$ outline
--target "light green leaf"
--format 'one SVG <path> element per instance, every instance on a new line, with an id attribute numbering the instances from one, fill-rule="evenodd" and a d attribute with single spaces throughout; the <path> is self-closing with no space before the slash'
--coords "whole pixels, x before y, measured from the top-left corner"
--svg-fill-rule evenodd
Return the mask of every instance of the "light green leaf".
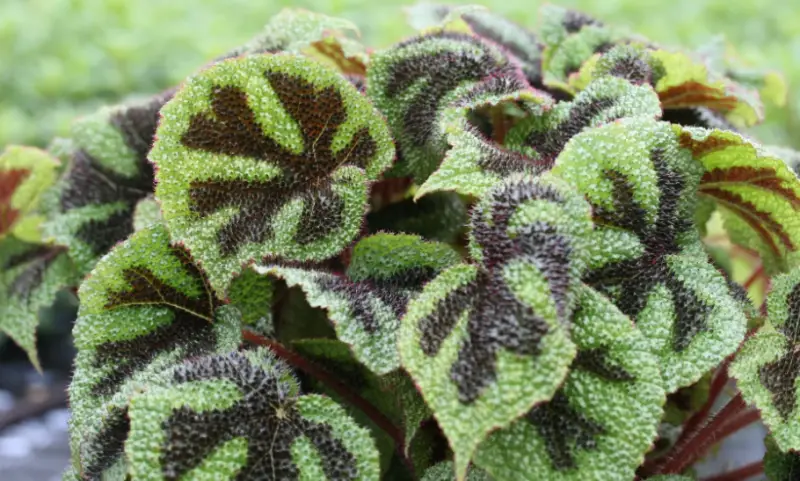
<path id="1" fill-rule="evenodd" d="M 21 241 L 36 243 L 41 242 L 40 224 L 44 220 L 40 210 L 40 201 L 43 193 L 54 184 L 60 162 L 45 151 L 31 147 L 15 146 L 8 146 L 0 157 L 0 240 L 11 234 Z"/>

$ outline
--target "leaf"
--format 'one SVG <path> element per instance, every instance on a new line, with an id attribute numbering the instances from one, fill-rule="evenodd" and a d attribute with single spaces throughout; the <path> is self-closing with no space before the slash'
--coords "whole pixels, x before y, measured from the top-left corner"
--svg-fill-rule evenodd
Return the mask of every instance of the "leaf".
<path id="1" fill-rule="evenodd" d="M 22 241 L 11 235 L 0 238 L 0 333 L 7 335 L 24 350 L 37 370 L 41 369 L 36 350 L 36 329 L 39 323 L 39 310 L 52 305 L 59 290 L 76 283 L 78 279 L 74 272 L 74 268 L 63 247 L 29 243 Z"/>
<path id="2" fill-rule="evenodd" d="M 574 245 L 591 227 L 587 205 L 562 185 L 516 177 L 492 191 L 473 214 L 471 225 L 471 252 L 477 263 L 459 265 L 449 268 L 425 286 L 424 291 L 410 302 L 400 330 L 399 347 L 403 366 L 410 374 L 437 419 L 455 454 L 456 474 L 462 479 L 473 451 L 490 431 L 505 426 L 539 402 L 550 399 L 564 378 L 575 351 L 566 329 L 571 303 L 571 291 L 585 261 L 571 254 L 581 251 Z"/>
<path id="3" fill-rule="evenodd" d="M 227 56 L 231 58 L 246 54 L 276 53 L 281 52 L 305 55 L 330 65 L 345 74 L 365 75 L 368 58 L 364 47 L 349 36 L 361 36 L 358 27 L 348 20 L 324 15 L 298 8 L 285 8 L 273 16 L 260 34 L 241 48 L 232 52 Z"/>
<path id="4" fill-rule="evenodd" d="M 698 195 L 714 201 L 721 212 L 734 243 L 758 249 L 769 265 L 781 270 L 786 270 L 789 256 L 800 246 L 800 182 L 794 172 L 779 158 L 736 133 L 714 130 L 674 127 L 679 134 L 682 147 L 689 149 L 705 170 L 698 189 Z"/>
<path id="5" fill-rule="evenodd" d="M 326 397 L 315 395 L 299 395 L 299 386 L 286 367 L 265 350 L 206 356 L 186 362 L 166 373 L 164 387 L 154 387 L 134 397 L 130 403 L 130 435 L 125 445 L 125 452 L 131 463 L 130 473 L 134 479 L 159 479 L 165 476 L 171 479 L 339 479 L 370 480 L 379 478 L 378 454 L 367 430 L 359 427 L 345 414 L 344 409 Z M 183 442 L 187 437 L 193 441 L 189 444 Z"/>
<path id="6" fill-rule="evenodd" d="M 272 311 L 275 287 L 272 280 L 265 276 L 258 273 L 252 268 L 247 268 L 232 280 L 228 293 L 228 301 L 240 311 L 243 323 L 259 334 L 272 337 L 275 330 Z"/>
<path id="7" fill-rule="evenodd" d="M 428 240 L 449 243 L 454 243 L 463 235 L 467 221 L 467 211 L 465 203 L 458 194 L 451 192 L 437 192 L 416 200 L 409 198 L 388 205 L 377 211 L 368 213 L 366 223 L 369 232 L 374 234 L 383 231 L 388 231 L 419 235 Z"/>
<path id="8" fill-rule="evenodd" d="M 744 336 L 746 321 L 738 303 L 733 299 L 725 279 L 709 262 L 693 224 L 697 186 L 703 173 L 702 165 L 694 160 L 689 150 L 681 148 L 678 135 L 669 124 L 646 118 L 628 118 L 579 134 L 570 141 L 557 159 L 552 173 L 575 187 L 591 203 L 596 228 L 588 245 L 590 269 L 583 281 L 611 296 L 621 311 L 633 319 L 648 339 L 654 352 L 661 358 L 667 393 L 692 383 L 734 351 Z"/>
<path id="9" fill-rule="evenodd" d="M 402 42 L 372 56 L 367 74 L 367 95 L 386 117 L 394 138 L 398 145 L 398 153 L 400 160 L 390 172 L 395 176 L 413 176 L 418 183 L 422 183 L 437 167 L 447 150 L 445 135 L 437 123 L 440 114 L 458 92 L 488 77 L 507 76 L 517 76 L 514 67 L 497 47 L 468 34 L 437 30 Z"/>
<path id="10" fill-rule="evenodd" d="M 103 257 L 79 289 L 80 306 L 74 332 L 75 344 L 78 349 L 75 374 L 70 389 L 70 405 L 73 415 L 71 426 L 73 452 L 83 454 L 78 459 L 80 471 L 103 471 L 115 460 L 103 451 L 93 454 L 91 446 L 102 446 L 105 441 L 87 442 L 85 437 L 106 425 L 119 438 L 119 427 L 124 420 L 120 413 L 132 391 L 152 377 L 153 373 L 183 359 L 219 350 L 233 350 L 239 344 L 241 323 L 236 310 L 221 311 L 221 302 L 214 297 L 203 274 L 182 247 L 172 245 L 164 225 L 155 225 L 134 234 Z M 100 421 L 107 414 L 117 416 L 117 420 Z M 84 443 L 88 452 L 82 451 Z"/>
<path id="11" fill-rule="evenodd" d="M 768 316 L 765 325 L 745 343 L 730 369 L 731 375 L 735 377 L 740 390 L 745 400 L 760 409 L 762 419 L 769 428 L 781 450 L 800 450 L 800 407 L 797 402 L 800 391 L 797 384 L 798 372 L 797 365 L 800 360 L 800 285 L 800 269 L 796 268 L 789 272 L 772 278 L 772 289 L 767 299 Z"/>
<path id="12" fill-rule="evenodd" d="M 158 203 L 151 195 L 140 200 L 136 205 L 133 215 L 133 228 L 135 232 L 142 230 L 155 224 L 159 224 L 163 222 L 160 207 Z"/>
<path id="13" fill-rule="evenodd" d="M 549 170 L 568 141 L 583 130 L 626 117 L 637 116 L 659 117 L 661 112 L 657 97 L 650 87 L 633 85 L 624 80 L 607 76 L 596 80 L 571 102 L 560 102 L 550 109 L 548 102 L 528 110 L 532 113 L 516 122 L 510 129 L 502 145 L 486 137 L 469 120 L 470 114 L 487 105 L 497 105 L 503 102 L 526 102 L 530 106 L 536 105 L 537 97 L 518 83 L 504 82 L 500 79 L 482 84 L 467 93 L 445 113 L 443 123 L 447 125 L 448 139 L 452 147 L 439 168 L 419 189 L 416 196 L 420 197 L 431 191 L 450 190 L 479 197 L 510 173 L 527 171 L 536 174 Z"/>
<path id="14" fill-rule="evenodd" d="M 32 147 L 8 146 L 0 157 L 0 240 L 11 234 L 24 242 L 40 242 L 39 225 L 43 219 L 39 212 L 41 195 L 55 182 L 59 161 L 44 151 Z"/>
<path id="15" fill-rule="evenodd" d="M 385 374 L 400 367 L 396 347 L 396 333 L 399 323 L 399 317 L 405 308 L 406 296 L 390 289 L 364 282 L 355 282 L 342 275 L 338 275 L 318 270 L 270 265 L 254 267 L 257 273 L 282 279 L 288 286 L 301 288 L 309 304 L 313 307 L 325 309 L 329 320 L 334 326 L 338 339 L 350 345 L 356 358 L 376 374 Z"/>
<path id="16" fill-rule="evenodd" d="M 342 77 L 306 58 L 290 55 L 263 55 L 225 60 L 191 77 L 164 110 L 151 158 L 158 166 L 156 195 L 173 239 L 183 243 L 203 265 L 215 290 L 221 294 L 244 263 L 265 257 L 299 261 L 327 259 L 339 253 L 358 234 L 365 210 L 368 187 L 392 161 L 393 147 L 383 120 L 364 97 Z"/>
<path id="17" fill-rule="evenodd" d="M 800 454 L 795 451 L 784 452 L 780 450 L 777 444 L 772 436 L 767 436 L 765 440 L 766 450 L 764 457 L 764 472 L 769 480 L 774 481 L 787 481 L 795 479 L 800 475 Z"/>
<path id="18" fill-rule="evenodd" d="M 167 91 L 143 102 L 106 108 L 74 122 L 72 134 L 75 149 L 68 169 L 59 184 L 54 210 L 44 227 L 45 234 L 58 242 L 69 247 L 69 254 L 81 274 L 88 273 L 100 257 L 134 231 L 133 217 L 136 204 L 153 192 L 153 167 L 147 160 L 158 120 L 158 111 L 172 95 L 172 91 Z"/>
<path id="19" fill-rule="evenodd" d="M 592 480 L 632 479 L 656 436 L 656 429 L 663 413 L 665 394 L 659 371 L 659 359 L 651 352 L 643 335 L 609 300 L 591 288 L 585 286 L 579 291 L 571 335 L 579 349 L 564 385 L 552 399 L 534 407 L 523 417 L 509 427 L 494 434 L 480 446 L 474 461 L 497 481 L 518 480 Z"/>
<path id="20" fill-rule="evenodd" d="M 422 481 L 455 481 L 456 478 L 454 474 L 453 463 L 452 461 L 443 461 L 433 466 L 425 471 Z M 469 470 L 466 476 L 466 481 L 491 481 L 491 478 L 484 472 L 481 469 L 472 467 Z"/>
<path id="21" fill-rule="evenodd" d="M 567 92 L 571 91 L 568 81 L 571 74 L 577 73 L 583 64 L 596 54 L 604 52 L 623 39 L 620 33 L 583 13 L 551 5 L 545 5 L 540 8 L 540 16 L 542 23 L 540 30 L 540 37 L 544 47 L 542 58 L 543 81 L 546 86 L 563 90 Z"/>
<path id="22" fill-rule="evenodd" d="M 487 40 L 498 45 L 505 50 L 512 61 L 520 66 L 528 82 L 538 88 L 542 86 L 541 59 L 543 46 L 533 32 L 514 22 L 481 6 L 456 6 L 429 4 L 422 3 L 406 8 L 411 26 L 418 30 L 440 26 L 447 30 L 464 31 L 459 24 L 465 24 L 468 31 L 476 36 Z"/>
<path id="23" fill-rule="evenodd" d="M 369 281 L 377 285 L 384 285 L 391 288 L 416 290 L 445 268 L 458 263 L 461 259 L 458 253 L 449 245 L 435 242 L 427 242 L 418 236 L 401 234 L 381 233 L 361 239 L 354 248 L 346 276 L 356 282 Z"/>
<path id="24" fill-rule="evenodd" d="M 652 477 L 646 478 L 650 481 L 694 481 L 694 478 L 688 476 L 678 475 L 658 475 Z"/>

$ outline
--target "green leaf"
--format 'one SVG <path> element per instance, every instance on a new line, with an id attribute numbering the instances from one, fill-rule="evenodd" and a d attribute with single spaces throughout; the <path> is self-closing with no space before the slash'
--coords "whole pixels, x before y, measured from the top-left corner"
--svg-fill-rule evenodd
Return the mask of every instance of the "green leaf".
<path id="1" fill-rule="evenodd" d="M 592 58 L 595 54 L 604 52 L 623 39 L 621 33 L 582 13 L 551 5 L 544 5 L 540 10 L 541 26 L 540 35 L 544 48 L 542 56 L 543 81 L 546 86 L 560 89 L 569 92 L 573 91 L 569 84 L 570 76 L 578 73 L 583 64 Z"/>
<path id="2" fill-rule="evenodd" d="M 410 234 L 416 234 L 428 240 L 450 243 L 455 243 L 463 235 L 467 221 L 467 211 L 465 203 L 458 194 L 451 192 L 437 192 L 416 200 L 409 198 L 388 205 L 367 215 L 367 227 L 370 233 L 378 233 L 382 231 L 389 231 Z"/>
<path id="3" fill-rule="evenodd" d="M 229 58 L 247 54 L 275 53 L 280 52 L 296 54 L 304 54 L 321 62 L 332 66 L 344 74 L 353 74 L 364 76 L 368 57 L 364 48 L 354 37 L 361 36 L 358 27 L 350 21 L 297 8 L 285 8 L 273 16 L 260 34 L 241 48 L 230 53 Z"/>
<path id="4" fill-rule="evenodd" d="M 502 47 L 512 61 L 518 64 L 530 84 L 538 88 L 542 85 L 541 60 L 543 46 L 533 32 L 514 22 L 481 6 L 474 5 L 466 6 L 452 6 L 420 3 L 406 9 L 410 24 L 417 30 L 439 26 L 448 30 L 461 31 L 466 30 L 474 35 L 490 41 Z"/>
<path id="5" fill-rule="evenodd" d="M 40 369 L 36 346 L 36 329 L 39 323 L 39 310 L 52 305 L 59 290 L 77 283 L 78 279 L 74 271 L 74 267 L 63 247 L 29 243 L 9 235 L 0 238 L 0 333 L 8 335 L 12 339 L 24 350 L 35 367 Z"/>
<path id="6" fill-rule="evenodd" d="M 108 436 L 119 438 L 120 413 L 132 391 L 152 377 L 153 373 L 185 358 L 210 352 L 235 349 L 239 343 L 241 322 L 235 309 L 218 309 L 221 303 L 212 294 L 206 278 L 183 248 L 172 244 L 163 225 L 155 225 L 134 234 L 103 257 L 79 289 L 80 306 L 74 332 L 75 344 L 78 349 L 75 374 L 70 389 L 70 405 L 73 415 L 71 426 L 73 452 L 80 453 L 75 469 L 102 472 L 114 462 L 116 452 L 103 451 L 104 439 L 89 443 L 84 452 L 83 447 L 88 436 L 104 425 L 110 430 Z M 92 451 L 92 446 L 101 446 L 99 454 Z M 117 418 L 102 421 L 107 414 Z"/>
<path id="7" fill-rule="evenodd" d="M 688 476 L 678 475 L 660 475 L 656 476 L 647 478 L 648 481 L 694 481 L 696 479 Z"/>
<path id="8" fill-rule="evenodd" d="M 228 301 L 240 311 L 243 323 L 256 333 L 266 336 L 272 336 L 275 331 L 272 312 L 275 287 L 273 281 L 266 276 L 259 274 L 252 268 L 247 268 L 232 280 L 228 293 Z"/>
<path id="9" fill-rule="evenodd" d="M 403 365 L 414 380 L 437 419 L 455 454 L 456 472 L 462 479 L 474 449 L 490 431 L 505 426 L 539 402 L 550 399 L 564 378 L 576 350 L 565 329 L 570 311 L 573 287 L 586 260 L 571 255 L 591 227 L 588 206 L 562 184 L 516 177 L 491 192 L 473 213 L 471 250 L 477 263 L 451 267 L 425 286 L 423 292 L 412 300 L 402 321 L 399 344 Z"/>
<path id="10" fill-rule="evenodd" d="M 41 241 L 39 225 L 44 220 L 40 212 L 40 200 L 44 192 L 55 183 L 59 161 L 44 151 L 36 148 L 19 146 L 8 146 L 0 157 L 0 240 L 11 234 L 21 241 L 37 243 Z"/>
<path id="11" fill-rule="evenodd" d="M 373 55 L 367 72 L 368 96 L 386 117 L 394 138 L 398 145 L 399 161 L 390 173 L 396 176 L 413 176 L 418 183 L 422 183 L 439 165 L 448 147 L 445 135 L 438 122 L 440 115 L 461 90 L 469 87 L 487 77 L 506 76 L 519 76 L 514 67 L 497 47 L 469 34 L 437 30 L 430 33 L 409 39 Z"/>
<path id="12" fill-rule="evenodd" d="M 289 55 L 263 55 L 232 59 L 217 64 L 191 77 L 162 111 L 163 117 L 150 158 L 158 165 L 156 195 L 173 239 L 183 243 L 203 265 L 215 290 L 221 294 L 244 263 L 265 257 L 299 261 L 328 259 L 340 252 L 357 234 L 363 221 L 369 182 L 375 180 L 392 161 L 393 146 L 384 122 L 364 97 L 340 75 L 304 57 Z"/>
<path id="13" fill-rule="evenodd" d="M 769 266 L 776 270 L 785 271 L 790 264 L 789 259 L 800 245 L 800 182 L 794 172 L 779 158 L 738 134 L 731 132 L 693 128 L 682 128 L 675 126 L 675 131 L 679 132 L 681 145 L 688 149 L 705 170 L 698 189 L 698 196 L 706 198 L 716 203 L 734 243 L 757 249 Z"/>
<path id="14" fill-rule="evenodd" d="M 764 472 L 770 481 L 786 481 L 796 479 L 800 473 L 800 453 L 793 451 L 789 451 L 785 452 L 780 450 L 775 440 L 772 436 L 767 436 L 765 440 L 766 450 L 764 457 Z"/>
<path id="15" fill-rule="evenodd" d="M 773 277 L 771 291 L 767 299 L 768 318 L 764 326 L 746 342 L 730 369 L 730 373 L 737 379 L 739 388 L 746 401 L 755 404 L 761 413 L 761 418 L 770 430 L 781 450 L 800 450 L 800 407 L 798 401 L 800 390 L 797 383 L 798 373 L 797 365 L 800 360 L 800 310 L 800 267 L 787 273 Z"/>
<path id="16" fill-rule="evenodd" d="M 497 481 L 518 480 L 613 480 L 632 479 L 656 436 L 656 429 L 663 413 L 665 394 L 659 371 L 659 359 L 651 352 L 643 335 L 609 300 L 591 288 L 584 286 L 579 292 L 571 334 L 579 349 L 564 385 L 552 399 L 531 409 L 526 415 L 509 427 L 494 434 L 480 446 L 474 461 Z"/>
<path id="17" fill-rule="evenodd" d="M 147 196 L 139 201 L 136 205 L 133 215 L 133 227 L 134 231 L 140 231 L 155 224 L 159 224 L 163 222 L 159 203 L 151 196 Z"/>
<path id="18" fill-rule="evenodd" d="M 588 245 L 591 271 L 583 278 L 587 283 L 610 295 L 621 311 L 633 319 L 648 339 L 653 350 L 661 359 L 667 392 L 691 384 L 733 352 L 745 333 L 746 319 L 739 305 L 731 295 L 726 280 L 709 262 L 693 223 L 696 201 L 696 190 L 703 172 L 703 166 L 694 160 L 690 151 L 681 147 L 679 137 L 670 124 L 647 118 L 628 118 L 579 134 L 570 141 L 558 158 L 552 172 L 577 188 L 591 204 L 596 228 Z"/>
<path id="19" fill-rule="evenodd" d="M 458 263 L 461 259 L 459 254 L 447 244 L 425 241 L 419 236 L 402 234 L 383 233 L 362 238 L 354 247 L 346 275 L 355 282 L 366 281 L 402 289 L 417 289 L 445 268 Z"/>
<path id="20" fill-rule="evenodd" d="M 212 355 L 190 360 L 166 372 L 161 386 L 155 385 L 132 398 L 129 411 L 130 433 L 125 445 L 125 453 L 130 462 L 130 475 L 135 479 L 160 479 L 166 476 L 176 479 L 254 479 L 272 474 L 272 479 L 332 479 L 375 480 L 379 477 L 378 454 L 368 431 L 358 426 L 348 417 L 343 408 L 328 398 L 317 395 L 299 395 L 299 386 L 287 368 L 267 350 Z"/>
<path id="21" fill-rule="evenodd" d="M 356 358 L 376 374 L 384 374 L 398 368 L 400 363 L 396 349 L 396 342 L 399 317 L 404 311 L 407 297 L 393 289 L 364 282 L 355 282 L 343 276 L 317 270 L 269 265 L 255 267 L 257 273 L 282 279 L 290 287 L 300 287 L 305 295 L 308 303 L 313 307 L 325 309 L 329 320 L 334 326 L 338 339 L 350 345 Z"/>
<path id="22" fill-rule="evenodd" d="M 147 159 L 158 120 L 159 110 L 172 95 L 171 90 L 139 103 L 105 108 L 76 122 L 73 127 L 74 152 L 68 170 L 59 183 L 53 214 L 44 227 L 46 235 L 69 247 L 69 254 L 82 274 L 88 273 L 99 258 L 134 231 L 133 216 L 137 203 L 153 192 L 153 167 Z"/>
<path id="23" fill-rule="evenodd" d="M 443 461 L 426 470 L 421 481 L 455 481 L 456 479 L 452 461 Z M 493 481 L 482 469 L 472 467 L 468 471 L 466 477 L 466 481 Z"/>

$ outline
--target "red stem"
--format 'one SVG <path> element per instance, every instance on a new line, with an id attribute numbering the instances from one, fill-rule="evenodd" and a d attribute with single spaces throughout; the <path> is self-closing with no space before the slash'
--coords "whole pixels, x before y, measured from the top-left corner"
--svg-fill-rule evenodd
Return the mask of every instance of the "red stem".
<path id="1" fill-rule="evenodd" d="M 729 365 L 733 357 L 732 356 L 725 359 L 713 379 L 710 386 L 708 399 L 704 404 L 686 423 L 683 430 L 676 443 L 676 445 L 688 438 L 695 435 L 702 427 L 708 416 L 714 404 L 724 389 L 729 379 L 727 371 Z"/>
<path id="2" fill-rule="evenodd" d="M 702 479 L 702 481 L 744 481 L 751 477 L 762 473 L 764 468 L 763 460 L 761 460 L 734 470 L 711 477 Z"/>
<path id="3" fill-rule="evenodd" d="M 762 263 L 758 268 L 753 271 L 753 272 L 743 284 L 743 288 L 748 291 L 756 281 L 762 278 L 764 274 L 764 267 Z"/>
<path id="4" fill-rule="evenodd" d="M 324 369 L 290 350 L 277 341 L 264 337 L 248 330 L 242 330 L 243 340 L 259 345 L 267 347 L 279 357 L 294 367 L 308 374 L 328 387 L 349 404 L 359 409 L 379 428 L 391 437 L 395 444 L 398 454 L 409 469 L 411 474 L 415 473 L 413 464 L 405 455 L 405 442 L 403 432 L 386 416 L 368 401 L 350 389 L 350 387 L 338 380 L 331 374 Z"/>
<path id="5" fill-rule="evenodd" d="M 735 421 L 734 417 L 747 407 L 740 392 L 724 406 L 714 417 L 692 436 L 688 437 L 673 448 L 673 453 L 656 470 L 655 474 L 679 474 L 703 456 L 711 446 L 726 436 L 744 426 L 739 426 L 735 429 L 729 429 L 728 423 Z"/>

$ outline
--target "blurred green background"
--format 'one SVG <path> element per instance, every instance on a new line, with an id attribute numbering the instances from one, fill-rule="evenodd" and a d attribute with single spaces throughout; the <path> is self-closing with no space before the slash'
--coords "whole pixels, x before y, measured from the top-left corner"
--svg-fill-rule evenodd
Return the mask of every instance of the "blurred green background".
<path id="1" fill-rule="evenodd" d="M 96 108 L 99 104 L 116 102 L 132 93 L 152 93 L 176 83 L 206 61 L 245 41 L 260 30 L 271 16 L 285 6 L 302 7 L 351 20 L 360 26 L 365 43 L 380 49 L 411 33 L 401 9 L 410 3 L 399 0 L 163 0 L 0 0 L 0 145 L 9 143 L 46 144 L 52 136 L 67 133 L 71 118 Z M 800 147 L 800 2 L 775 0 L 564 0 L 553 3 L 582 10 L 608 23 L 623 26 L 666 45 L 697 48 L 720 34 L 750 66 L 780 70 L 785 74 L 789 87 L 788 108 L 767 110 L 768 122 L 755 130 L 764 142 Z M 473 1 L 461 3 L 482 3 L 516 21 L 535 28 L 538 22 L 538 2 L 526 0 L 504 0 L 495 2 Z"/>

